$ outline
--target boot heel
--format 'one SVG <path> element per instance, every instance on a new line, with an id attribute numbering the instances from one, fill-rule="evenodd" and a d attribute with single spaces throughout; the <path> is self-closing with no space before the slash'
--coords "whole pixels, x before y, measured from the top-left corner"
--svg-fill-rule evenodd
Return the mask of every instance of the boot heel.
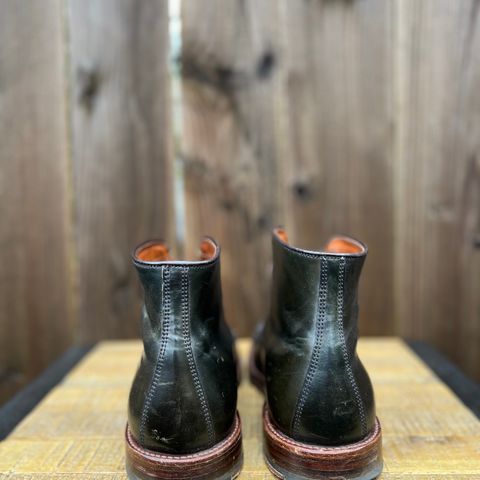
<path id="1" fill-rule="evenodd" d="M 145 449 L 138 444 L 131 434 L 129 427 L 127 426 L 125 435 L 126 439 L 126 470 L 130 480 L 176 479 L 183 480 L 228 480 L 236 478 L 240 472 L 243 459 L 241 441 L 241 430 L 240 419 L 237 413 L 232 431 L 225 439 L 210 449 L 191 454 L 179 455 L 165 454 Z"/>
<path id="2" fill-rule="evenodd" d="M 265 439 L 264 446 L 264 453 L 268 467 L 275 476 L 281 479 L 296 480 L 325 479 L 360 480 L 370 480 L 375 478 L 381 473 L 383 465 L 381 447 L 381 427 L 377 418 L 374 429 L 366 438 L 359 442 L 342 446 L 328 447 L 322 447 L 296 441 L 290 438 L 278 430 L 272 423 L 267 407 L 265 405 L 263 414 L 264 434 Z"/>

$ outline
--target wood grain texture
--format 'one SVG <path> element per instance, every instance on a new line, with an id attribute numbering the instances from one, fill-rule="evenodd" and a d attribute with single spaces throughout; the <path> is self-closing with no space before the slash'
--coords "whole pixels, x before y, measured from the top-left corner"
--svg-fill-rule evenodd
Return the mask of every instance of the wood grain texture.
<path id="1" fill-rule="evenodd" d="M 140 307 L 139 289 L 130 260 L 129 253 L 137 243 L 151 237 L 170 239 L 171 203 L 169 102 L 167 68 L 168 36 L 168 2 L 156 2 L 73 0 L 69 2 L 70 47 L 72 96 L 72 127 L 79 282 L 79 327 L 76 338 L 81 340 L 138 335 L 138 322 Z"/>
<path id="2" fill-rule="evenodd" d="M 0 209 L 0 403 L 48 365 L 71 343 L 73 336 L 72 291 L 70 260 L 72 253 L 70 237 L 69 208 L 69 188 L 64 63 L 64 52 L 61 1 L 49 0 L 44 2 L 1 0 L 0 5 Z"/>
<path id="3" fill-rule="evenodd" d="M 357 2 L 257 2 L 215 1 L 205 4 L 186 0 L 183 7 L 184 147 L 186 179 L 187 243 L 204 232 L 215 234 L 223 246 L 223 265 L 227 318 L 241 334 L 250 333 L 254 324 L 265 316 L 268 309 L 268 292 L 271 227 L 283 223 L 296 245 L 319 249 L 334 232 L 350 232 L 368 243 L 371 249 L 362 286 L 362 333 L 383 334 L 393 330 L 392 168 L 390 155 L 392 111 L 389 100 L 392 86 L 391 67 L 392 8 L 389 3 L 376 0 Z"/>
<path id="4" fill-rule="evenodd" d="M 336 233 L 348 233 L 364 241 L 370 247 L 360 286 L 360 329 L 362 333 L 379 335 L 393 332 L 393 228 L 392 161 L 390 153 L 392 137 L 392 117 L 391 100 L 393 73 L 391 68 L 392 32 L 392 3 L 379 0 L 368 0 L 359 2 L 283 2 L 282 25 L 283 68 L 279 69 L 284 87 L 281 97 L 284 129 L 278 136 L 283 145 L 278 149 L 280 162 L 285 166 L 283 193 L 288 199 L 284 222 L 291 227 L 293 241 L 308 248 L 321 249 L 326 239 Z"/>
<path id="5" fill-rule="evenodd" d="M 128 392 L 141 352 L 141 344 L 137 341 L 103 342 L 55 388 L 0 446 L 0 479 L 91 479 L 98 480 L 125 479 L 124 466 L 124 433 Z M 394 338 L 361 338 L 359 345 L 359 354 L 371 376 L 376 394 L 377 413 L 382 423 L 383 447 L 385 467 L 381 479 L 474 479 L 480 477 L 480 461 L 478 449 L 480 444 L 480 423 L 475 417 L 402 341 Z M 271 479 L 262 457 L 262 416 L 263 398 L 253 386 L 244 380 L 239 388 L 239 407 L 242 423 L 244 454 L 244 466 L 239 479 Z M 246 365 L 251 342 L 241 339 L 238 343 L 244 379 L 248 378 Z"/>
<path id="6" fill-rule="evenodd" d="M 276 26 L 272 1 L 258 3 L 254 10 L 252 2 L 241 2 L 216 0 L 205 4 L 192 1 L 183 2 L 183 49 L 182 53 L 184 140 L 182 145 L 185 171 L 186 237 L 186 251 L 191 254 L 199 236 L 204 233 L 214 235 L 222 245 L 222 277 L 227 319 L 237 333 L 245 335 L 251 332 L 255 324 L 265 316 L 268 306 L 260 300 L 268 298 L 268 260 L 270 256 L 269 240 L 265 233 L 272 224 L 280 218 L 281 203 L 276 186 L 279 180 L 274 150 L 275 138 L 273 115 L 275 90 L 270 79 L 271 59 L 265 62 L 272 54 L 267 43 L 273 36 L 271 29 Z M 266 65 L 259 74 L 259 66 L 262 62 Z"/>
<path id="7" fill-rule="evenodd" d="M 395 139 L 395 253 L 395 297 L 396 330 L 399 334 L 426 340 L 447 354 L 469 374 L 480 380 L 480 251 L 479 247 L 480 217 L 480 125 L 478 121 L 480 110 L 478 87 L 480 79 L 480 24 L 477 1 L 452 2 L 446 1 L 397 1 L 396 104 L 396 121 L 398 133 Z"/>
<path id="8" fill-rule="evenodd" d="M 206 4 L 185 0 L 183 11 L 184 143 L 187 215 L 186 220 L 187 251 L 202 232 L 214 234 L 223 246 L 223 273 L 227 318 L 240 334 L 249 334 L 268 311 L 270 247 L 270 228 L 283 223 L 296 245 L 319 249 L 330 234 L 348 232 L 368 243 L 369 251 L 360 290 L 360 329 L 363 334 L 394 334 L 426 340 L 441 350 L 476 379 L 480 379 L 480 170 L 478 133 L 479 31 L 478 1 L 424 1 L 293 2 L 213 1 Z"/>

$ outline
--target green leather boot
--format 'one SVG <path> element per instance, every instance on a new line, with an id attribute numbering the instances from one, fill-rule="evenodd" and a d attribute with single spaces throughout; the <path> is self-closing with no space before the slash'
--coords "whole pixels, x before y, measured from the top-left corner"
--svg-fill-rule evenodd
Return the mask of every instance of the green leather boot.
<path id="1" fill-rule="evenodd" d="M 351 238 L 339 236 L 332 239 L 323 252 L 307 251 L 290 246 L 284 230 L 276 229 L 273 233 L 273 278 L 270 316 L 256 337 L 250 367 L 252 382 L 265 392 L 266 398 L 264 413 L 264 451 L 269 468 L 279 478 L 300 480 L 307 479 L 372 479 L 381 473 L 382 466 L 380 425 L 375 415 L 374 397 L 370 379 L 356 353 L 358 308 L 357 303 L 357 291 L 360 274 L 367 252 L 366 245 Z"/>
<path id="2" fill-rule="evenodd" d="M 130 391 L 126 435 L 126 467 L 130 479 L 232 479 L 240 472 L 242 459 L 240 419 L 236 411 L 237 395 L 237 380 L 233 337 L 224 320 L 220 279 L 220 249 L 213 239 L 205 238 L 201 244 L 201 257 L 199 261 L 172 261 L 164 242 L 153 241 L 142 244 L 133 252 L 133 261 L 144 289 L 145 299 L 142 315 L 142 327 L 144 351 Z"/>

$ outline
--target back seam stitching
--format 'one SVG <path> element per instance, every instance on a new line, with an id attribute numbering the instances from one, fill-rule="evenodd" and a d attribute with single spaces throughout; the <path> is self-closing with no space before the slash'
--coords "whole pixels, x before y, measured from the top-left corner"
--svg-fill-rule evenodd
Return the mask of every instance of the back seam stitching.
<path id="1" fill-rule="evenodd" d="M 316 334 L 313 352 L 302 389 L 302 392 L 295 410 L 292 428 L 293 433 L 297 433 L 300 423 L 301 416 L 307 400 L 319 361 L 321 347 L 323 339 L 326 311 L 327 281 L 327 260 L 322 257 L 320 269 L 321 268 L 319 289 L 318 294 L 318 310 L 315 325 Z"/>
<path id="2" fill-rule="evenodd" d="M 182 303 L 182 332 L 190 371 L 198 398 L 200 402 L 202 414 L 206 423 L 208 436 L 210 443 L 214 443 L 214 434 L 213 423 L 210 410 L 206 400 L 205 394 L 200 379 L 193 351 L 191 340 L 190 315 L 189 288 L 189 283 L 188 268 L 182 268 L 182 285 L 181 289 Z"/>
<path id="3" fill-rule="evenodd" d="M 161 342 L 155 365 L 154 373 L 145 401 L 142 413 L 140 428 L 140 442 L 144 444 L 145 438 L 145 433 L 148 414 L 159 382 L 164 358 L 168 339 L 171 309 L 170 278 L 170 272 L 167 267 L 163 267 L 162 275 L 163 279 L 162 284 L 162 304 L 161 315 L 162 319 L 161 330 Z"/>
<path id="4" fill-rule="evenodd" d="M 338 275 L 337 309 L 338 325 L 338 330 L 341 342 L 342 350 L 348 378 L 352 389 L 353 389 L 354 395 L 360 415 L 361 425 L 361 430 L 362 434 L 366 434 L 366 419 L 362 401 L 358 387 L 354 377 L 352 368 L 347 350 L 343 324 L 344 318 L 344 312 L 343 308 L 344 298 L 345 271 L 346 265 L 346 260 L 343 256 L 340 261 Z"/>

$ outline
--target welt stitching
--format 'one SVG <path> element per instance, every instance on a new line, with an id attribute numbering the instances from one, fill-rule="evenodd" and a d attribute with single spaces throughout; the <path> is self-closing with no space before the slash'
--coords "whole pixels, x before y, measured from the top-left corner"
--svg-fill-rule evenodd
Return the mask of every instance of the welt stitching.
<path id="1" fill-rule="evenodd" d="M 319 362 L 321 348 L 323 337 L 325 323 L 326 309 L 327 283 L 327 263 L 326 259 L 322 258 L 319 290 L 318 295 L 318 310 L 315 325 L 315 340 L 313 352 L 304 382 L 301 395 L 297 404 L 293 420 L 293 432 L 297 432 L 299 427 L 301 416 L 307 400 Z"/>
<path id="2" fill-rule="evenodd" d="M 344 256 L 339 261 L 338 280 L 337 305 L 337 314 L 338 320 L 337 325 L 340 338 L 344 361 L 346 366 L 347 375 L 353 390 L 360 416 L 362 434 L 366 433 L 366 419 L 363 404 L 358 387 L 354 377 L 346 345 L 343 322 L 344 318 L 344 313 L 343 309 L 344 303 L 345 269 L 346 265 L 346 260 Z"/>
<path id="3" fill-rule="evenodd" d="M 160 346 L 155 365 L 154 373 L 145 401 L 142 413 L 140 428 L 140 439 L 141 443 L 144 443 L 146 426 L 148 415 L 160 378 L 164 358 L 168 339 L 171 310 L 170 277 L 170 270 L 163 266 L 162 277 L 162 304 L 161 315 L 162 319 L 161 328 L 161 335 Z"/>
<path id="4" fill-rule="evenodd" d="M 189 367 L 192 377 L 197 395 L 200 402 L 202 413 L 206 424 L 209 441 L 213 443 L 214 439 L 214 432 L 212 419 L 203 388 L 199 376 L 198 371 L 193 352 L 191 340 L 189 293 L 189 283 L 188 268 L 183 267 L 182 270 L 181 294 L 182 298 L 182 331 Z"/>

